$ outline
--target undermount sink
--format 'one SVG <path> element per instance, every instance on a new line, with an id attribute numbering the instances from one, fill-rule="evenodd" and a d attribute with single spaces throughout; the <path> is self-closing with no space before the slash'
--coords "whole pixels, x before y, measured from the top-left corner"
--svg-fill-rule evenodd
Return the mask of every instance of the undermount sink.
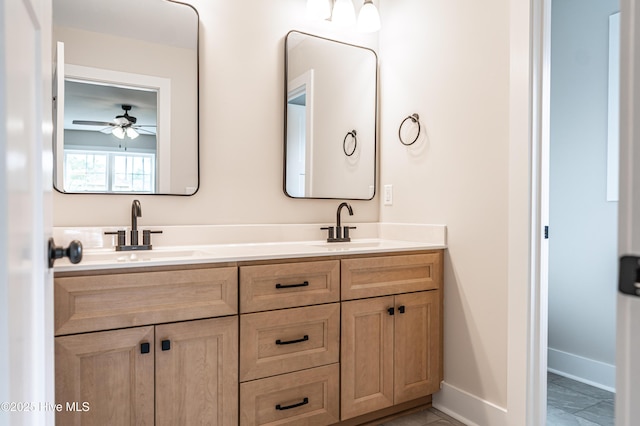
<path id="1" fill-rule="evenodd" d="M 351 242 L 325 242 L 314 244 L 312 246 L 325 248 L 329 250 L 345 250 L 352 249 L 373 248 L 381 246 L 381 242 L 377 241 L 353 241 Z"/>
<path id="2" fill-rule="evenodd" d="M 128 262 L 149 261 L 163 259 L 173 259 L 196 258 L 206 256 L 210 253 L 206 251 L 197 249 L 155 249 L 151 250 L 123 251 L 86 251 L 83 255 L 83 262 Z"/>

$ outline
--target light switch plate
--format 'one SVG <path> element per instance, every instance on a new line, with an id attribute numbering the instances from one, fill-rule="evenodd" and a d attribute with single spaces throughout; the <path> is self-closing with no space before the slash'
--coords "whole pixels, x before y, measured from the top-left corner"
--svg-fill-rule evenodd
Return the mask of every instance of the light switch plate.
<path id="1" fill-rule="evenodd" d="M 393 203 L 393 185 L 389 184 L 388 185 L 384 185 L 384 194 L 383 199 L 384 205 L 392 205 Z"/>

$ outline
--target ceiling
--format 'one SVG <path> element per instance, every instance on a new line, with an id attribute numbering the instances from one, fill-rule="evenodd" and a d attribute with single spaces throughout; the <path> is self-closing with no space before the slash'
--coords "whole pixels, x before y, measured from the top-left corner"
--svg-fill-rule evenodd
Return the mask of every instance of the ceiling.
<path id="1" fill-rule="evenodd" d="M 84 120 L 113 122 L 116 116 L 123 114 L 122 104 L 132 105 L 129 115 L 136 117 L 138 125 L 156 125 L 157 109 L 157 92 L 151 91 L 91 83 L 65 80 L 65 102 L 64 129 L 99 131 L 105 128 L 100 126 L 73 125 L 72 120 Z M 154 133 L 156 128 L 145 128 Z"/>

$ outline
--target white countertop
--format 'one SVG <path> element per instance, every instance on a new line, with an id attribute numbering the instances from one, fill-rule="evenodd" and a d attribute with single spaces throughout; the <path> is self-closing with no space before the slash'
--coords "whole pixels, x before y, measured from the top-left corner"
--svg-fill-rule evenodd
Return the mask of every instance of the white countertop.
<path id="1" fill-rule="evenodd" d="M 377 253 L 446 248 L 446 225 L 390 223 L 349 223 L 349 226 L 358 226 L 353 232 L 351 243 L 326 243 L 326 232 L 320 229 L 323 224 L 259 224 L 237 225 L 210 225 L 143 227 L 139 229 L 161 229 L 163 234 L 154 234 L 152 238 L 153 249 L 148 251 L 115 251 L 115 236 L 104 233 L 121 229 L 128 229 L 124 227 L 64 227 L 54 228 L 53 235 L 57 244 L 66 247 L 72 239 L 82 241 L 84 254 L 82 262 L 73 266 L 66 258 L 55 261 L 54 272 L 131 268 L 138 267 L 229 262 L 323 256 L 342 254 L 373 254 Z"/>
<path id="2" fill-rule="evenodd" d="M 125 251 L 117 252 L 112 248 L 85 249 L 83 255 L 83 260 L 78 264 L 71 264 L 66 257 L 55 262 L 54 272 L 63 272 L 128 268 L 229 262 L 259 260 L 293 258 L 327 256 L 349 254 L 369 254 L 406 251 L 442 249 L 446 248 L 446 244 L 369 238 L 370 239 L 354 239 L 350 242 L 340 243 L 328 243 L 322 240 L 287 242 L 196 245 L 164 246 L 145 251 Z"/>

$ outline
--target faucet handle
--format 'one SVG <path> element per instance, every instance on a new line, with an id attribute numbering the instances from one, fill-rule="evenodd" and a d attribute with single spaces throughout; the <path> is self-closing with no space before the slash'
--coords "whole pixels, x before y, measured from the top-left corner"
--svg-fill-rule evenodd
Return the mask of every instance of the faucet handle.
<path id="1" fill-rule="evenodd" d="M 118 246 L 122 246 L 126 245 L 126 235 L 125 230 L 117 230 L 119 231 L 108 232 L 104 232 L 105 235 L 117 235 L 117 244 Z"/>
<path id="2" fill-rule="evenodd" d="M 326 227 L 322 227 L 319 229 L 324 230 L 328 230 L 328 240 L 334 239 L 334 227 L 332 226 L 328 226 Z"/>
<path id="3" fill-rule="evenodd" d="M 164 232 L 161 230 L 154 231 L 148 230 L 143 230 L 143 245 L 146 245 L 150 246 L 151 244 L 151 238 L 150 234 L 160 234 Z"/>
<path id="4" fill-rule="evenodd" d="M 344 226 L 343 229 L 343 240 L 348 241 L 350 241 L 350 237 L 349 232 L 350 229 L 354 229 L 358 228 L 354 226 L 352 227 L 348 226 Z"/>

